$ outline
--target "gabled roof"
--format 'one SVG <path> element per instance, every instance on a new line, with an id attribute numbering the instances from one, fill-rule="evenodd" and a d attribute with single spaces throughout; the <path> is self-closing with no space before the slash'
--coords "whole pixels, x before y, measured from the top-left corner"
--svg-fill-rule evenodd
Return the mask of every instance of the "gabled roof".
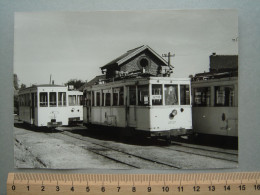
<path id="1" fill-rule="evenodd" d="M 113 60 L 100 68 L 103 69 L 104 69 L 112 65 L 116 65 L 115 64 L 119 66 L 128 60 L 140 53 L 147 49 L 153 54 L 167 66 L 168 64 L 164 59 L 153 50 L 147 45 L 142 45 L 142 46 L 132 49 L 123 54 L 117 58 Z"/>

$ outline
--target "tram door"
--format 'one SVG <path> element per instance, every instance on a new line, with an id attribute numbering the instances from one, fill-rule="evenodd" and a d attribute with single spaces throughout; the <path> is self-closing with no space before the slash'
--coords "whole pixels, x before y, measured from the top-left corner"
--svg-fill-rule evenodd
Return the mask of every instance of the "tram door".
<path id="1" fill-rule="evenodd" d="M 91 92 L 87 92 L 86 95 L 86 103 L 85 108 L 86 108 L 85 112 L 87 113 L 85 113 L 86 119 L 86 123 L 90 123 L 91 122 L 90 118 L 91 119 L 90 115 L 91 117 L 91 109 L 92 101 L 94 101 L 93 97 L 92 99 L 91 96 Z"/>
<path id="2" fill-rule="evenodd" d="M 128 86 L 127 88 L 126 105 L 126 123 L 128 127 L 136 127 L 136 108 L 137 110 L 136 104 L 137 100 L 136 87 L 135 85 L 131 86 Z"/>
<path id="3" fill-rule="evenodd" d="M 30 120 L 31 122 L 29 123 L 34 124 L 35 118 L 35 93 L 31 93 L 31 100 L 30 115 Z"/>

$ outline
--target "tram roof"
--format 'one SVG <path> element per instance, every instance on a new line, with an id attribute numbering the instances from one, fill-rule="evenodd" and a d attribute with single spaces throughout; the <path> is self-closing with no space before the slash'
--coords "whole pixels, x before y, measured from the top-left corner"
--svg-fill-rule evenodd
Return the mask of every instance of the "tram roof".
<path id="1" fill-rule="evenodd" d="M 63 85 L 59 85 L 47 84 L 41 84 L 39 85 L 32 85 L 31 87 L 23 88 L 25 89 L 21 89 L 18 91 L 22 91 L 30 89 L 34 89 L 40 87 L 67 87 Z"/>
<path id="2" fill-rule="evenodd" d="M 160 81 L 160 85 L 161 84 L 165 82 L 169 82 L 169 85 L 172 81 L 179 82 L 189 82 L 192 80 L 189 78 L 183 78 L 165 77 L 139 77 L 137 78 L 128 78 L 104 83 L 91 85 L 84 87 L 84 89 L 91 88 L 96 88 L 112 86 L 120 86 L 132 84 L 141 81 L 139 82 L 156 81 Z"/>

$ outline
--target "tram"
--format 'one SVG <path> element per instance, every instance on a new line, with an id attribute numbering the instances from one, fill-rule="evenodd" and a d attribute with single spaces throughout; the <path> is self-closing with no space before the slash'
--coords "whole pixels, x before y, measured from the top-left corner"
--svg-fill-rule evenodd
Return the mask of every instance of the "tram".
<path id="1" fill-rule="evenodd" d="M 83 115 L 82 108 L 77 100 L 82 98 L 83 92 L 73 91 L 69 91 L 66 86 L 56 85 L 50 85 L 35 85 L 31 87 L 26 88 L 19 91 L 19 119 L 25 123 L 36 126 L 41 127 L 51 127 L 64 126 L 68 125 L 70 121 L 79 120 L 83 121 Z"/>
<path id="2" fill-rule="evenodd" d="M 194 133 L 200 134 L 213 135 L 225 136 L 232 137 L 238 137 L 238 77 L 234 76 L 230 77 L 230 73 L 214 73 L 205 79 L 199 79 L 195 77 L 192 82 L 193 106 L 192 112 Z"/>
<path id="3" fill-rule="evenodd" d="M 70 90 L 67 91 L 68 97 L 68 107 L 67 105 L 68 111 L 68 118 L 69 124 L 73 124 L 82 123 L 83 121 L 83 92 L 80 91 Z"/>
<path id="4" fill-rule="evenodd" d="M 191 133 L 192 128 L 191 103 L 191 95 L 190 84 L 191 82 L 189 78 L 156 77 L 148 77 L 125 78 L 117 81 L 105 82 L 98 84 L 85 87 L 84 91 L 86 102 L 83 108 L 83 123 L 86 125 L 98 125 L 103 126 L 118 127 L 126 131 L 129 129 L 136 133 L 141 133 L 147 136 L 157 137 L 156 136 L 169 138 L 173 136 L 185 135 Z"/>

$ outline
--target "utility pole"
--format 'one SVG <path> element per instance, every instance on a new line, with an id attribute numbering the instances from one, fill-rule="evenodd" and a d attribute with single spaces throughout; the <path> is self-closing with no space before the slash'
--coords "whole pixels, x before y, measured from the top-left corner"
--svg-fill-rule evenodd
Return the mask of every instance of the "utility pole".
<path id="1" fill-rule="evenodd" d="M 162 54 L 162 57 L 168 57 L 168 63 L 169 69 L 171 66 L 170 58 L 175 56 L 175 54 L 171 54 L 169 51 L 168 54 Z"/>

